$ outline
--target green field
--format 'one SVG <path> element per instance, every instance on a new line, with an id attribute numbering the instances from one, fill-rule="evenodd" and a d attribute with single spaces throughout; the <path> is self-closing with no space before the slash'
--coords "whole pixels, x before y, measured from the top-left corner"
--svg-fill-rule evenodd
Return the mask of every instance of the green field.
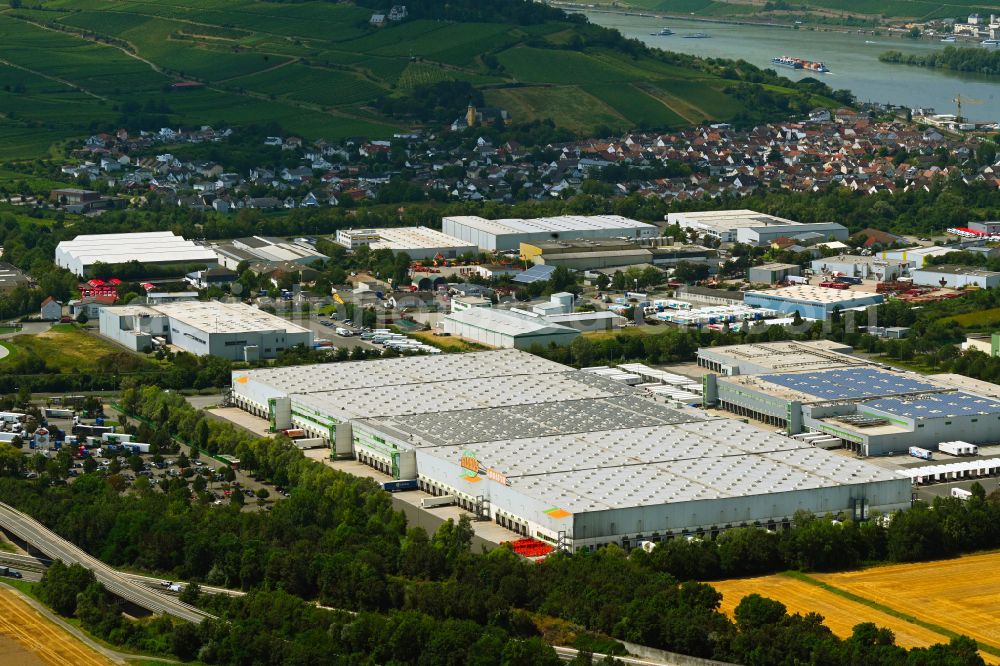
<path id="1" fill-rule="evenodd" d="M 16 335 L 2 343 L 11 353 L 0 361 L 0 368 L 13 363 L 23 356 L 34 356 L 44 360 L 49 368 L 63 373 L 86 372 L 124 372 L 155 369 L 154 365 L 146 359 L 118 347 L 94 334 L 87 333 L 73 324 L 55 324 L 45 333 Z"/>
<path id="2" fill-rule="evenodd" d="M 988 309 L 955 315 L 942 319 L 943 323 L 954 321 L 966 329 L 984 329 L 995 330 L 1000 323 L 1000 308 L 991 308 Z"/>
<path id="3" fill-rule="evenodd" d="M 324 2 L 271 3 L 248 0 L 43 0 L 28 7 L 0 9 L 0 59 L 0 105 L 0 159 L 54 156 L 53 144 L 92 133 L 144 122 L 137 109 L 154 117 L 146 122 L 185 126 L 278 123 L 288 132 L 311 138 L 337 139 L 358 134 L 381 138 L 401 129 L 400 121 L 378 115 L 372 108 L 379 97 L 400 95 L 420 85 L 455 79 L 483 87 L 488 100 L 510 110 L 515 121 L 550 118 L 563 127 L 585 132 L 603 124 L 624 130 L 639 127 L 674 127 L 707 119 L 728 120 L 743 108 L 722 91 L 729 83 L 713 75 L 642 56 L 635 59 L 615 50 L 566 48 L 579 29 L 567 21 L 528 25 L 415 20 L 376 29 L 368 24 L 369 8 Z M 677 0 L 678 7 L 709 11 L 715 0 Z M 199 81 L 203 88 L 178 90 L 171 86 L 182 81 Z"/>

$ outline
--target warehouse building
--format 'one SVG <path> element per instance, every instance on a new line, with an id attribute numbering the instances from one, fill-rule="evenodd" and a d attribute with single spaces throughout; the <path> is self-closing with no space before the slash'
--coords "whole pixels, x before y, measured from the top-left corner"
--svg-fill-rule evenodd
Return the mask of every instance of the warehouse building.
<path id="1" fill-rule="evenodd" d="M 934 450 L 940 442 L 957 439 L 974 443 L 992 443 L 1000 439 L 1000 400 L 955 389 L 914 373 L 888 371 L 872 365 L 855 364 L 821 369 L 789 371 L 757 374 L 705 375 L 704 404 L 783 428 L 788 434 L 815 433 L 826 435 L 824 446 L 831 448 L 843 446 L 862 456 L 876 456 L 906 452 L 911 445 Z"/>
<path id="2" fill-rule="evenodd" d="M 691 535 L 713 536 L 731 527 L 756 525 L 774 529 L 789 525 L 798 510 L 863 518 L 873 511 L 891 511 L 909 507 L 911 482 L 866 463 L 837 456 L 789 438 L 729 419 L 709 418 L 690 410 L 677 410 L 636 388 L 513 350 L 342 363 L 334 370 L 326 366 L 235 371 L 232 379 L 235 404 L 259 413 L 263 403 L 274 428 L 300 427 L 331 440 L 338 457 L 353 457 L 398 479 L 415 479 L 424 492 L 453 496 L 462 507 L 489 521 L 573 552 L 614 542 L 628 548 L 642 541 L 658 541 Z"/>
<path id="3" fill-rule="evenodd" d="M 968 228 L 979 233 L 991 236 L 1000 236 L 1000 221 L 969 221 L 966 226 Z"/>
<path id="4" fill-rule="evenodd" d="M 536 313 L 514 309 L 510 310 L 475 307 L 446 315 L 442 321 L 444 331 L 448 333 L 477 343 L 499 348 L 529 349 L 536 344 L 546 348 L 551 344 L 562 346 L 570 344 L 581 332 L 577 329 L 559 324 L 552 323 L 544 316 Z"/>
<path id="5" fill-rule="evenodd" d="M 905 274 L 908 268 L 908 262 L 901 259 L 889 259 L 877 256 L 839 255 L 814 260 L 811 265 L 814 272 L 824 276 L 839 275 L 888 282 L 893 281 Z"/>
<path id="6" fill-rule="evenodd" d="M 804 239 L 812 239 L 818 236 L 821 240 L 845 240 L 850 236 L 847 228 L 837 223 L 802 223 L 746 209 L 738 210 L 668 213 L 667 220 L 670 224 L 679 226 L 684 229 L 696 231 L 699 235 L 715 238 L 722 242 L 738 242 L 755 246 L 765 246 L 779 238 Z"/>
<path id="7" fill-rule="evenodd" d="M 801 267 L 796 264 L 769 263 L 764 265 L 750 267 L 748 271 L 748 280 L 752 283 L 759 283 L 774 284 L 786 281 L 789 276 L 797 277 L 801 277 Z"/>
<path id="8" fill-rule="evenodd" d="M 918 246 L 895 250 L 881 251 L 878 256 L 884 259 L 891 260 L 900 261 L 906 264 L 909 269 L 916 268 L 920 268 L 927 264 L 931 258 L 957 251 L 961 248 L 936 246 Z"/>
<path id="9" fill-rule="evenodd" d="M 236 270 L 241 262 L 246 261 L 250 263 L 269 262 L 284 262 L 308 265 L 318 260 L 324 261 L 330 258 L 320 253 L 310 244 L 303 241 L 287 241 L 279 238 L 259 236 L 234 239 L 229 243 L 218 244 L 214 249 L 220 265 L 231 270 Z"/>
<path id="10" fill-rule="evenodd" d="M 963 350 L 975 349 L 984 353 L 992 357 L 1000 356 L 1000 333 L 994 333 L 982 335 L 968 335 L 965 342 L 962 346 Z"/>
<path id="11" fill-rule="evenodd" d="M 972 287 L 985 288 L 992 288 L 1000 286 L 1000 273 L 963 265 L 941 265 L 937 266 L 929 266 L 913 270 L 912 275 L 914 284 L 923 286 L 944 287 L 955 289 Z"/>
<path id="12" fill-rule="evenodd" d="M 224 303 L 217 301 L 180 301 L 155 305 L 112 307 L 102 308 L 99 315 L 99 329 L 101 334 L 134 351 L 148 351 L 157 346 L 168 344 L 196 355 L 213 355 L 237 361 L 249 361 L 274 358 L 283 351 L 296 345 L 313 346 L 313 332 L 276 316 L 242 303 Z"/>
<path id="13" fill-rule="evenodd" d="M 744 304 L 771 309 L 791 315 L 796 312 L 804 318 L 822 321 L 828 319 L 835 309 L 844 310 L 880 304 L 884 301 L 883 295 L 867 292 L 835 289 L 810 285 L 796 285 L 787 287 L 769 290 L 751 290 L 744 292 Z"/>
<path id="14" fill-rule="evenodd" d="M 827 340 L 788 341 L 699 348 L 697 355 L 697 365 L 722 375 L 740 375 L 867 366 L 873 365 L 870 361 L 851 355 L 853 347 Z"/>
<path id="15" fill-rule="evenodd" d="M 609 238 L 632 239 L 644 239 L 657 237 L 660 233 L 656 226 L 615 215 L 593 215 L 589 216 L 568 215 L 548 218 L 488 220 L 477 216 L 455 216 L 442 218 L 442 229 L 444 233 L 475 245 L 482 251 L 519 251 L 521 243 L 531 243 L 544 241 Z"/>
<path id="16" fill-rule="evenodd" d="M 355 229 L 339 230 L 336 237 L 336 243 L 353 250 L 365 246 L 373 250 L 387 249 L 397 253 L 404 252 L 413 260 L 424 260 L 436 258 L 452 259 L 469 254 L 478 254 L 478 249 L 475 245 L 428 227 L 419 226 L 376 229 Z"/>
<path id="17" fill-rule="evenodd" d="M 717 256 L 716 250 L 694 245 L 674 245 L 672 239 L 653 239 L 639 243 L 627 240 L 607 239 L 585 239 L 581 240 L 550 240 L 520 243 L 520 254 L 522 259 L 546 266 L 562 266 L 574 270 L 594 270 L 606 268 L 617 268 L 645 264 L 667 267 L 683 261 L 704 263 Z"/>
<path id="18" fill-rule="evenodd" d="M 95 264 L 116 265 L 137 262 L 148 267 L 167 268 L 177 267 L 179 276 L 195 267 L 204 268 L 217 265 L 217 255 L 209 248 L 198 245 L 171 232 L 165 231 L 132 233 L 79 235 L 72 240 L 59 242 L 55 252 L 55 264 L 80 276 L 86 276 L 90 274 Z"/>

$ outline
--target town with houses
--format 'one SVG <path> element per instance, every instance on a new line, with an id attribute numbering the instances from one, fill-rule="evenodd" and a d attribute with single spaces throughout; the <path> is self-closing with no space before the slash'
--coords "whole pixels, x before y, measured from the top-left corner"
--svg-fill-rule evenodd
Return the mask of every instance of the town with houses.
<path id="1" fill-rule="evenodd" d="M 611 182 L 610 195 L 637 194 L 677 201 L 724 196 L 745 196 L 764 186 L 804 192 L 819 191 L 834 183 L 863 195 L 930 187 L 935 178 L 956 178 L 1000 184 L 997 164 L 975 164 L 976 139 L 900 119 L 876 119 L 874 112 L 816 110 L 806 121 L 762 125 L 743 132 L 721 124 L 668 133 L 632 133 L 614 139 L 589 139 L 527 148 L 514 141 L 492 142 L 485 134 L 450 149 L 441 148 L 434 133 L 418 132 L 396 135 L 392 140 L 349 139 L 338 143 L 277 136 L 264 138 L 263 147 L 280 148 L 282 164 L 299 161 L 297 166 L 258 165 L 239 173 L 224 163 L 184 161 L 169 153 L 168 146 L 224 141 L 239 130 L 204 127 L 191 131 L 164 128 L 157 131 L 93 135 L 72 153 L 79 160 L 61 167 L 62 176 L 104 186 L 101 191 L 129 199 L 155 192 L 161 203 L 225 213 L 245 208 L 262 209 L 312 208 L 380 200 L 381 189 L 394 178 L 403 178 L 423 191 L 425 199 L 511 203 L 532 199 L 543 200 L 576 193 L 585 179 L 596 177 L 602 168 L 614 166 L 649 167 L 673 165 L 678 174 Z M 66 201 L 76 213 L 124 205 L 112 197 L 92 195 L 89 201 Z"/>

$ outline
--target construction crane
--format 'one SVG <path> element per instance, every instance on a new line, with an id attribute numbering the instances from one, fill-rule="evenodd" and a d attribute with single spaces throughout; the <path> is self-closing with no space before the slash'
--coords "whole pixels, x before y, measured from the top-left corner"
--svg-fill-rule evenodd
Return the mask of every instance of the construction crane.
<path id="1" fill-rule="evenodd" d="M 983 104 L 982 100 L 965 97 L 959 95 L 953 100 L 957 106 L 957 112 L 956 119 L 959 123 L 963 120 L 962 113 L 962 104 Z"/>

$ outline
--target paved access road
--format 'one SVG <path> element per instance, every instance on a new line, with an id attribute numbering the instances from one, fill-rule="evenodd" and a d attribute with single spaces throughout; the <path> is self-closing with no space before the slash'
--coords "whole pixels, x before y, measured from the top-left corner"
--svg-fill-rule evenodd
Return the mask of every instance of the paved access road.
<path id="1" fill-rule="evenodd" d="M 93 571 L 96 577 L 108 590 L 126 600 L 154 613 L 167 614 L 189 622 L 198 623 L 212 616 L 192 606 L 128 578 L 49 530 L 37 521 L 5 504 L 0 503 L 0 526 L 52 558 L 61 560 L 67 564 L 77 563 Z"/>

